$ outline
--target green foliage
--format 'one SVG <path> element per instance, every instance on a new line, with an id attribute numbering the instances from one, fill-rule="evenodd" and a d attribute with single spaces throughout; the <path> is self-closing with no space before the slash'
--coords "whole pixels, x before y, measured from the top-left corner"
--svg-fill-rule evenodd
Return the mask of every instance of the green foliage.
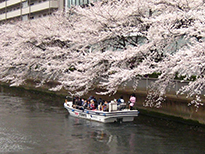
<path id="1" fill-rule="evenodd" d="M 70 71 L 72 72 L 76 70 L 75 66 L 70 66 L 69 68 L 69 72 Z"/>
<path id="2" fill-rule="evenodd" d="M 162 73 L 153 72 L 155 73 L 145 75 L 144 77 L 154 78 L 158 78 L 158 76 Z"/>
<path id="3" fill-rule="evenodd" d="M 187 77 L 185 76 L 179 76 L 178 73 L 178 71 L 175 75 L 175 80 L 183 80 Z M 191 81 L 195 81 L 196 80 L 196 76 L 194 75 L 193 75 L 188 79 L 185 80 Z"/>

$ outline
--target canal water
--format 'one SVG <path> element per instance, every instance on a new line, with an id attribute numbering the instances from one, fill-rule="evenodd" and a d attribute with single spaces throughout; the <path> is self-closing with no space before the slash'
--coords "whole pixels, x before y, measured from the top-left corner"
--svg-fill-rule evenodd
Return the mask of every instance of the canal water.
<path id="1" fill-rule="evenodd" d="M 198 126 L 192 126 L 161 119 L 153 118 L 148 116 L 140 115 L 136 118 L 134 122 L 118 124 L 104 124 L 71 117 L 63 107 L 64 98 L 59 96 L 51 95 L 32 91 L 28 91 L 21 89 L 1 87 L 0 96 L 0 153 L 3 154 L 97 154 L 95 153 L 102 154 L 201 154 L 205 152 L 205 129 Z"/>

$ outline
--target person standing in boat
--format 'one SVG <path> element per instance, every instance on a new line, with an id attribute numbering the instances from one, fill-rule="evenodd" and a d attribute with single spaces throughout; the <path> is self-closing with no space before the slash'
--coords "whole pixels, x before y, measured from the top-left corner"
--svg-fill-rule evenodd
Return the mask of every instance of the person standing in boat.
<path id="1" fill-rule="evenodd" d="M 135 94 L 132 94 L 130 97 L 129 102 L 130 100 L 129 109 L 132 110 L 133 110 L 133 108 L 136 102 L 136 99 Z"/>

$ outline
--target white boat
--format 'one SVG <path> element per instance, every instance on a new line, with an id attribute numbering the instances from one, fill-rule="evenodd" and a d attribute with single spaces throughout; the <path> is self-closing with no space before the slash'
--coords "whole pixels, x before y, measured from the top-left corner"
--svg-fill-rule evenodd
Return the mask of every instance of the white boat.
<path id="1" fill-rule="evenodd" d="M 139 113 L 138 110 L 123 109 L 119 110 L 117 108 L 117 103 L 109 103 L 109 111 L 91 110 L 86 109 L 82 110 L 82 109 L 73 108 L 73 102 L 71 101 L 69 101 L 64 103 L 64 106 L 68 111 L 70 115 L 76 117 L 91 120 L 100 122 L 105 123 L 122 122 L 130 122 L 134 120 L 134 117 L 138 116 Z"/>

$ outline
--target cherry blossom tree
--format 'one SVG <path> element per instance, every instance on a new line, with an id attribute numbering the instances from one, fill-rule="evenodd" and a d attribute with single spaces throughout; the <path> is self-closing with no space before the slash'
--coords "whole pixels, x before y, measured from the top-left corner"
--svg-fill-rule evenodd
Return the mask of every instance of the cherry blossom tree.
<path id="1" fill-rule="evenodd" d="M 139 80 L 146 75 L 150 75 L 154 73 L 159 73 L 158 79 L 152 86 L 145 105 L 150 106 L 160 106 L 164 95 L 168 87 L 173 85 L 173 82 L 176 77 L 183 77 L 183 80 L 190 81 L 189 84 L 179 89 L 178 94 L 187 94 L 188 97 L 194 98 L 191 103 L 198 107 L 204 104 L 200 97 L 203 95 L 205 84 L 204 73 L 205 75 L 205 57 L 204 44 L 205 32 L 204 28 L 205 16 L 204 11 L 205 5 L 202 0 L 111 0 L 93 3 L 86 7 L 76 6 L 69 9 L 68 12 L 57 12 L 51 16 L 44 18 L 10 24 L 5 24 L 0 26 L 0 72 L 0 80 L 3 82 L 8 82 L 13 86 L 18 86 L 24 84 L 26 80 L 31 79 L 37 82 L 36 86 L 41 86 L 46 83 L 54 80 L 58 85 L 50 89 L 56 91 L 63 88 L 73 95 L 83 95 L 96 88 L 101 88 L 100 94 L 113 94 L 117 92 L 120 86 L 125 85 L 129 81 L 133 81 L 133 88 L 136 89 Z M 157 98 L 153 102 L 153 98 Z"/>

